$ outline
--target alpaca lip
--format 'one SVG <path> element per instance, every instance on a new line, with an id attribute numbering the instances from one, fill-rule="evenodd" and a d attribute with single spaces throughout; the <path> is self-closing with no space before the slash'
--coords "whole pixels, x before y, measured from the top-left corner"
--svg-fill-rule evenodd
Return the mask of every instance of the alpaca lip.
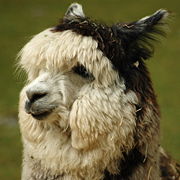
<path id="1" fill-rule="evenodd" d="M 37 114 L 30 113 L 34 118 L 38 120 L 42 120 L 46 118 L 50 113 L 51 115 L 51 111 L 47 111 Z"/>
<path id="2" fill-rule="evenodd" d="M 42 120 L 44 119 L 49 115 L 50 115 L 55 107 L 47 108 L 43 109 L 45 108 L 41 109 L 43 108 L 41 107 L 42 108 L 34 106 L 34 103 L 32 103 L 27 100 L 25 104 L 25 110 L 27 114 L 31 114 L 32 116 L 33 117 L 38 120 Z"/>

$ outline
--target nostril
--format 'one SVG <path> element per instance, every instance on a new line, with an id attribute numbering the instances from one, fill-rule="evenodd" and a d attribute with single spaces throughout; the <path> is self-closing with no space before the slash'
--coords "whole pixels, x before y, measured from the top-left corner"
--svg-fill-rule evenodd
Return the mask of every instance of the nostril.
<path id="1" fill-rule="evenodd" d="M 46 92 L 33 91 L 29 90 L 30 91 L 26 91 L 26 93 L 30 103 L 34 103 L 33 102 L 46 96 L 48 93 Z"/>
<path id="2" fill-rule="evenodd" d="M 48 94 L 46 93 L 36 93 L 32 95 L 30 101 L 33 102 L 37 100 L 42 98 Z"/>

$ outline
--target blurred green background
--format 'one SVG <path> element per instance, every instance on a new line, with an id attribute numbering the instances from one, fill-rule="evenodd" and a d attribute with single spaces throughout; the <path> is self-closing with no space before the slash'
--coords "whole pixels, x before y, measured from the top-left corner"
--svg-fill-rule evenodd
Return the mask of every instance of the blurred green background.
<path id="1" fill-rule="evenodd" d="M 0 0 L 0 83 L 1 81 L 0 90 L 0 180 L 20 180 L 21 162 L 21 156 L 22 148 L 19 130 L 17 120 L 18 98 L 19 92 L 25 82 L 25 78 L 21 74 L 19 75 L 15 72 L 16 66 L 16 55 L 26 42 L 35 34 L 57 23 L 59 18 L 62 17 L 68 6 L 73 1 L 69 0 Z M 176 159 L 180 159 L 180 132 L 179 134 L 180 126 L 180 96 L 180 85 L 179 81 L 180 75 L 180 60 L 179 56 L 180 52 L 180 0 L 133 0 L 80 0 L 79 3 L 83 4 L 86 15 L 110 24 L 119 21 L 132 21 L 150 14 L 160 8 L 166 8 L 174 13 L 174 17 L 170 25 L 170 30 L 167 39 L 162 39 L 161 43 L 155 44 L 156 50 L 153 58 L 147 63 L 150 69 L 155 88 L 161 108 L 162 115 L 161 124 L 161 143 L 170 154 Z"/>

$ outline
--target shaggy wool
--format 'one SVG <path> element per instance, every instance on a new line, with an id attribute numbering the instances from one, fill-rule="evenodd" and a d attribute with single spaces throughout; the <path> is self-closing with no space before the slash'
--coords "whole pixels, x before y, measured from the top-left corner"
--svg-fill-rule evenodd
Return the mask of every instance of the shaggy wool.
<path id="1" fill-rule="evenodd" d="M 151 42 L 154 38 L 154 35 L 163 34 L 164 21 L 168 14 L 167 10 L 160 10 L 151 15 L 131 23 L 118 23 L 111 26 L 103 25 L 86 18 L 81 5 L 74 3 L 68 9 L 64 17 L 57 26 L 48 29 L 34 36 L 24 47 L 19 54 L 20 62 L 20 67 L 25 70 L 28 76 L 27 84 L 22 90 L 20 95 L 19 114 L 19 121 L 23 144 L 23 161 L 22 180 L 143 180 L 178 179 L 178 175 L 175 163 L 172 167 L 170 159 L 159 146 L 159 109 L 156 98 L 145 62 L 152 54 L 152 49 Z M 160 172 L 160 166 L 164 168 Z M 165 173 L 169 170 L 168 174 Z"/>

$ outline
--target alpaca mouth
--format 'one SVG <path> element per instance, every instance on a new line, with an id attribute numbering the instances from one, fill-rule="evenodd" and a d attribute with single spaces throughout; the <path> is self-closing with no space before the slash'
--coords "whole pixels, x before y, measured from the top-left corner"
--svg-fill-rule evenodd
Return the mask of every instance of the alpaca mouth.
<path id="1" fill-rule="evenodd" d="M 43 120 L 44 119 L 51 114 L 52 111 L 47 111 L 37 114 L 35 114 L 31 113 L 31 114 L 35 119 L 39 120 Z"/>
<path id="2" fill-rule="evenodd" d="M 42 104 L 44 103 L 37 103 L 39 102 L 31 103 L 30 101 L 26 101 L 25 106 L 25 110 L 27 114 L 31 114 L 33 118 L 37 119 L 38 120 L 43 120 L 52 113 L 53 109 L 54 111 L 55 106 L 46 107 Z"/>

